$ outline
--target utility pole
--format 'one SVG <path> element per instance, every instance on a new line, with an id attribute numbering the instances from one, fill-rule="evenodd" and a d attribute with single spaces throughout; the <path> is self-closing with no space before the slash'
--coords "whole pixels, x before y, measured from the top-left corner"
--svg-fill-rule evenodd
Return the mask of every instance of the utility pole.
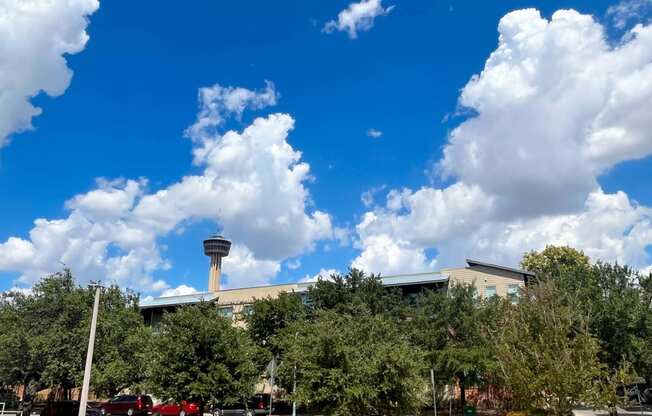
<path id="1" fill-rule="evenodd" d="M 95 289 L 95 297 L 90 330 L 89 341 L 85 366 L 84 371 L 83 386 L 80 395 L 79 409 L 78 416 L 86 416 L 86 409 L 87 405 L 93 355 L 95 339 L 97 319 L 99 307 L 99 303 L 102 286 L 98 284 L 94 284 L 89 286 Z"/>
<path id="2" fill-rule="evenodd" d="M 292 392 L 293 396 L 297 395 L 296 394 L 296 362 L 293 367 L 293 390 Z M 296 397 L 294 397 L 293 398 L 292 416 L 296 416 Z M 298 332 L 295 332 L 295 344 L 296 344 L 298 336 Z"/>
<path id="3" fill-rule="evenodd" d="M 270 374 L 270 389 L 269 416 L 272 416 L 273 403 L 274 385 L 274 380 L 276 369 L 276 357 L 273 357 L 271 362 L 269 363 L 267 368 Z"/>
<path id="4" fill-rule="evenodd" d="M 437 416 L 436 397 L 435 381 L 434 376 L 434 369 L 431 369 L 430 372 L 432 388 L 433 396 L 433 402 L 434 416 Z"/>
<path id="5" fill-rule="evenodd" d="M 293 395 L 297 394 L 296 393 L 296 363 L 293 368 Z M 294 398 L 292 408 L 292 416 L 296 416 L 296 398 Z"/>

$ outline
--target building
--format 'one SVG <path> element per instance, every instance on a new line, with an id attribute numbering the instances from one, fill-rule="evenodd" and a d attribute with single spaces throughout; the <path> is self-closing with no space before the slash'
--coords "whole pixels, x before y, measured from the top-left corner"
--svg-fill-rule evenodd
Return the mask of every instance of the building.
<path id="1" fill-rule="evenodd" d="M 307 294 L 312 282 L 306 282 L 233 289 L 220 289 L 222 258 L 229 255 L 231 242 L 221 236 L 213 236 L 204 241 L 204 252 L 210 259 L 208 291 L 194 294 L 155 298 L 141 302 L 140 307 L 146 323 L 155 327 L 160 321 L 164 313 L 172 311 L 181 306 L 195 304 L 204 301 L 216 301 L 223 316 L 230 318 L 246 313 L 256 299 L 278 296 L 280 292 L 292 292 L 298 294 L 308 301 Z M 443 269 L 438 272 L 432 272 L 382 276 L 381 281 L 385 287 L 399 287 L 405 295 L 415 295 L 427 289 L 444 291 L 454 284 L 475 284 L 478 296 L 488 298 L 494 296 L 506 297 L 515 300 L 520 290 L 534 274 L 528 271 L 467 259 L 465 267 Z"/>

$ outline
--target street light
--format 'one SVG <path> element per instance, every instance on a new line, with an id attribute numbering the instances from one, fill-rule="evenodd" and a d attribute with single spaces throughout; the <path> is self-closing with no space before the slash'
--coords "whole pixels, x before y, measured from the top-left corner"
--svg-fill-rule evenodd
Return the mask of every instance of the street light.
<path id="1" fill-rule="evenodd" d="M 91 372 L 96 330 L 96 326 L 98 313 L 101 290 L 104 287 L 99 284 L 93 284 L 88 286 L 91 288 L 95 288 L 95 295 L 89 339 L 86 361 L 84 372 L 83 385 L 80 395 L 80 399 L 78 416 L 86 416 L 86 411 Z"/>

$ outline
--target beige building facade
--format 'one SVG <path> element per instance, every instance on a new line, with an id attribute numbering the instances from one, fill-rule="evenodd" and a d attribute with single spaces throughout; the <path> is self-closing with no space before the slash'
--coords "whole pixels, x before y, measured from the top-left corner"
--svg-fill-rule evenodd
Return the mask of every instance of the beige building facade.
<path id="1" fill-rule="evenodd" d="M 478 296 L 485 298 L 489 298 L 496 295 L 502 297 L 514 299 L 518 296 L 520 290 L 524 288 L 530 278 L 534 277 L 533 273 L 523 270 L 467 259 L 467 267 L 444 269 L 440 272 L 449 276 L 449 284 L 461 284 L 472 285 L 476 288 Z"/>
<path id="2" fill-rule="evenodd" d="M 492 296 L 501 296 L 516 302 L 520 291 L 534 275 L 528 271 L 467 259 L 465 267 L 443 269 L 443 271 L 386 276 L 382 276 L 381 281 L 385 287 L 398 287 L 407 296 L 413 296 L 427 290 L 447 291 L 450 286 L 459 284 L 472 285 L 476 288 L 478 297 L 488 298 Z M 256 299 L 276 297 L 282 292 L 290 292 L 299 294 L 305 302 L 308 302 L 308 289 L 314 282 L 297 283 L 233 289 L 226 289 L 168 297 L 160 297 L 142 301 L 140 307 L 147 324 L 155 326 L 160 322 L 165 312 L 170 312 L 181 306 L 195 304 L 204 301 L 216 301 L 221 314 L 237 323 L 242 322 L 238 317 L 243 317 Z"/>

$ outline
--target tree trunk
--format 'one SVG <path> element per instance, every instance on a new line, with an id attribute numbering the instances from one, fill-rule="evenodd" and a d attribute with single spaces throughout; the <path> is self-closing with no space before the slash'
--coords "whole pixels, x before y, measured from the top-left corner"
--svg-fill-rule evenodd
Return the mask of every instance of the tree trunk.
<path id="1" fill-rule="evenodd" d="M 29 380 L 27 377 L 23 382 L 23 389 L 20 400 L 20 405 L 21 415 L 29 415 L 31 412 L 31 402 L 29 406 L 26 404 L 27 392 L 29 384 Z"/>
<path id="2" fill-rule="evenodd" d="M 461 399 L 461 403 L 462 413 L 466 404 L 466 399 L 465 382 L 465 378 L 464 374 L 461 374 L 459 378 L 460 389 Z"/>
<path id="3" fill-rule="evenodd" d="M 29 383 L 29 379 L 27 377 L 24 381 L 23 379 L 23 390 L 21 396 L 21 402 L 24 403 L 27 395 L 27 391 Z"/>

